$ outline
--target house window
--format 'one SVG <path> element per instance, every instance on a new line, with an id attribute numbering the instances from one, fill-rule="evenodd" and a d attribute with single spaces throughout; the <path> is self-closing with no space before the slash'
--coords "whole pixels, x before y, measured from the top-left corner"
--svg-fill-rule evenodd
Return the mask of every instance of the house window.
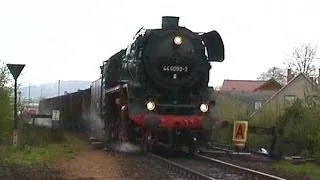
<path id="1" fill-rule="evenodd" d="M 261 108 L 262 104 L 262 102 L 260 101 L 256 101 L 255 104 L 255 110 L 257 110 Z"/>
<path id="2" fill-rule="evenodd" d="M 296 99 L 296 96 L 294 95 L 285 95 L 284 98 L 284 104 L 285 108 L 292 106 L 292 105 Z"/>

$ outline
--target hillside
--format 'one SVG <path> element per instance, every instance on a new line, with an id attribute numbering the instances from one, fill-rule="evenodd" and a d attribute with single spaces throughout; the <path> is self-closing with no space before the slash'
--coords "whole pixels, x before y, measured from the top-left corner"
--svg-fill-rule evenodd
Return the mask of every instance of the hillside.
<path id="1" fill-rule="evenodd" d="M 46 98 L 56 96 L 58 95 L 58 82 L 54 83 L 48 83 L 36 86 L 37 85 L 31 85 L 30 88 L 30 98 L 33 100 L 39 99 L 41 97 Z M 60 84 L 60 95 L 65 93 L 65 91 L 69 93 L 74 92 L 80 89 L 85 89 L 90 88 L 91 82 L 92 81 L 61 81 Z M 28 99 L 29 93 L 29 86 L 25 86 L 20 88 L 21 92 L 21 95 L 22 99 Z"/>

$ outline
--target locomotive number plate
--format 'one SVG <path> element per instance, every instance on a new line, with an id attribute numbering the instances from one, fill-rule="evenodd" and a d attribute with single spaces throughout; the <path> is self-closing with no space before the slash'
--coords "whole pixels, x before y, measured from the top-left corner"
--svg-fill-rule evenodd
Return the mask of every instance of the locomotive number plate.
<path id="1" fill-rule="evenodd" d="M 186 66 L 182 67 L 184 66 L 163 66 L 163 71 L 176 72 L 188 72 L 188 67 Z"/>

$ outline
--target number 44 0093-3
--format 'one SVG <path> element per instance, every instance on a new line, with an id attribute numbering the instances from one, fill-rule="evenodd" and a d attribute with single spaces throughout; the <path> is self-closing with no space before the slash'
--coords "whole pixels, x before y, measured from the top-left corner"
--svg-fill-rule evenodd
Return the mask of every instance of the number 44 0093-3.
<path id="1" fill-rule="evenodd" d="M 188 67 L 186 66 L 182 67 L 184 66 L 163 66 L 163 71 L 178 72 L 188 72 Z"/>

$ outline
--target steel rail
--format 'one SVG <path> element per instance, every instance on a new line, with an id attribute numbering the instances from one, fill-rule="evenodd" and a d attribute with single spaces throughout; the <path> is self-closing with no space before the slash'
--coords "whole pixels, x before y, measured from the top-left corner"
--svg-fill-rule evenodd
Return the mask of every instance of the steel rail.
<path id="1" fill-rule="evenodd" d="M 189 168 L 185 167 L 181 165 L 166 159 L 162 157 L 152 153 L 148 153 L 148 156 L 152 158 L 158 162 L 159 163 L 165 166 L 169 169 L 181 174 L 185 176 L 189 179 L 194 180 L 216 180 L 216 179 L 199 172 L 193 170 Z"/>
<path id="2" fill-rule="evenodd" d="M 231 168 L 237 171 L 241 171 L 247 174 L 248 174 L 252 175 L 256 177 L 260 177 L 265 179 L 276 180 L 286 180 L 286 179 L 272 175 L 258 171 L 251 169 L 243 167 L 226 162 L 220 160 L 205 156 L 199 154 L 195 154 L 196 157 L 212 162 L 217 164 L 222 165 L 228 168 Z"/>
<path id="3" fill-rule="evenodd" d="M 205 148 L 210 148 L 217 149 L 229 152 L 238 152 L 234 150 L 233 151 L 234 147 L 227 145 L 219 143 L 210 143 L 210 145 L 206 145 L 208 146 Z M 241 152 L 246 152 L 250 153 L 254 155 L 263 156 L 261 157 L 266 157 L 270 158 L 270 155 L 268 154 L 263 153 L 256 150 L 250 149 L 250 147 L 247 151 L 243 151 Z"/>

